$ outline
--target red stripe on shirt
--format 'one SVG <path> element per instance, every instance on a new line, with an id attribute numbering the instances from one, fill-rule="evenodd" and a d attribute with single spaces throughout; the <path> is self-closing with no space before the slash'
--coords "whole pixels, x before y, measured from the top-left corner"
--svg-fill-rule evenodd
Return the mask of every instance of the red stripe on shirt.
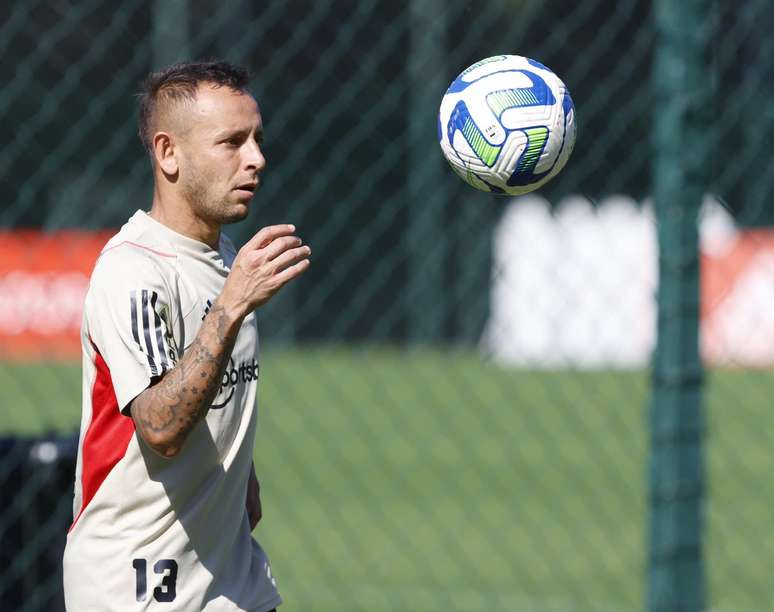
<path id="1" fill-rule="evenodd" d="M 119 411 L 110 371 L 104 359 L 95 347 L 95 358 L 96 376 L 92 389 L 92 419 L 82 442 L 82 499 L 80 512 L 69 529 L 72 529 L 114 466 L 124 457 L 135 428 L 132 418 L 125 416 Z"/>

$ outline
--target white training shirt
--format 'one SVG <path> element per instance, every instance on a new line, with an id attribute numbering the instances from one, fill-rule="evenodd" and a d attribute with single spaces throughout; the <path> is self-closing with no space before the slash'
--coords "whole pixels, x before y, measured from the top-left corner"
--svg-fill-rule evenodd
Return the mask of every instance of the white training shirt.
<path id="1" fill-rule="evenodd" d="M 157 455 L 136 432 L 127 406 L 153 379 L 172 368 L 194 340 L 206 314 L 221 291 L 235 255 L 234 246 L 223 236 L 217 252 L 199 241 L 180 235 L 139 210 L 105 246 L 93 271 L 85 303 L 81 335 L 83 350 L 83 407 L 73 506 L 74 522 L 68 534 L 64 558 L 64 588 L 67 609 L 72 612 L 183 611 L 268 611 L 281 603 L 265 552 L 252 537 L 245 502 L 256 428 L 256 389 L 259 372 L 257 327 L 253 313 L 243 321 L 218 394 L 204 420 L 194 427 L 177 456 L 167 459 Z"/>

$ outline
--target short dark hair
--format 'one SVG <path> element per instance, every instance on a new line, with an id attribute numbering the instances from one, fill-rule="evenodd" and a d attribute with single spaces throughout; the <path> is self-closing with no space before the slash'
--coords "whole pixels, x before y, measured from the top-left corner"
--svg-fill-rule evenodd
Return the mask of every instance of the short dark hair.
<path id="1" fill-rule="evenodd" d="M 154 119 L 159 103 L 177 103 L 195 100 L 197 86 L 202 83 L 211 83 L 217 86 L 225 86 L 238 91 L 245 91 L 251 75 L 246 69 L 222 60 L 210 60 L 197 62 L 179 62 L 159 71 L 151 73 L 143 82 L 138 96 L 139 104 L 139 136 L 149 155 L 153 158 L 152 134 Z"/>

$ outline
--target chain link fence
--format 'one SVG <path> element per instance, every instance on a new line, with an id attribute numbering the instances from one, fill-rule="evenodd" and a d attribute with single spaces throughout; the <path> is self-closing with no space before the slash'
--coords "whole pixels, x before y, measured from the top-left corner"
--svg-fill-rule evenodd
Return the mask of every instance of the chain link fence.
<path id="1" fill-rule="evenodd" d="M 263 225 L 292 221 L 315 252 L 312 269 L 258 314 L 263 346 L 256 461 L 265 512 L 256 534 L 269 554 L 284 598 L 283 610 L 442 610 L 631 611 L 644 609 L 647 576 L 649 361 L 656 340 L 657 242 L 652 200 L 653 118 L 660 108 L 653 93 L 655 32 L 651 2 L 644 0 L 491 0 L 485 3 L 433 0 L 228 1 L 200 0 L 10 0 L 0 5 L 0 117 L 5 136 L 0 155 L 0 241 L 5 260 L 0 266 L 0 431 L 9 441 L 0 445 L 0 610 L 57 610 L 59 547 L 67 528 L 71 489 L 68 444 L 80 421 L 81 381 L 75 333 L 94 249 L 137 208 L 149 208 L 152 177 L 135 129 L 137 84 L 149 70 L 179 59 L 223 57 L 249 66 L 266 128 L 267 179 L 248 220 L 229 230 L 238 244 Z M 774 377 L 774 319 L 770 313 L 774 250 L 771 177 L 765 171 L 774 115 L 771 103 L 774 6 L 764 0 L 734 4 L 706 0 L 703 26 L 712 29 L 706 75 L 711 86 L 711 175 L 700 219 L 702 254 L 702 349 L 708 373 L 704 392 L 706 476 L 704 548 L 709 609 L 726 612 L 772 610 L 769 475 L 774 469 L 767 436 Z M 471 62 L 500 52 L 532 56 L 558 72 L 573 94 L 579 131 L 576 150 L 562 174 L 538 194 L 511 200 L 474 192 L 445 167 L 436 139 L 436 109 L 449 82 Z"/>

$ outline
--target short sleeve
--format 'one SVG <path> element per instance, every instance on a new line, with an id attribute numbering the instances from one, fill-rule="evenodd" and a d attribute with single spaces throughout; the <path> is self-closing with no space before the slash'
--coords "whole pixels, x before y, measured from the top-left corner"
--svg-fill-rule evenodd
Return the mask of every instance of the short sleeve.
<path id="1" fill-rule="evenodd" d="M 109 370 L 119 409 L 123 412 L 134 398 L 151 384 L 153 379 L 161 376 L 176 364 L 177 354 L 172 323 L 179 318 L 174 306 L 178 303 L 169 287 L 175 284 L 175 267 L 167 261 L 155 261 L 137 249 L 118 247 L 119 253 L 109 253 L 101 258 L 94 270 L 85 304 L 85 316 L 89 340 L 105 361 Z"/>

